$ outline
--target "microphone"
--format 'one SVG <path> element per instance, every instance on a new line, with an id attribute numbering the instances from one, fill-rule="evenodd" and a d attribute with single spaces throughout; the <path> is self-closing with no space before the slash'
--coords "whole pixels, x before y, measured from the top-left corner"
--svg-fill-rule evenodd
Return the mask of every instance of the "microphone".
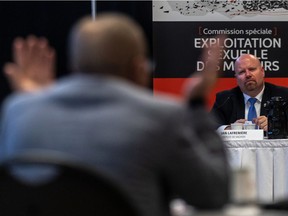
<path id="1" fill-rule="evenodd" d="M 220 105 L 215 104 L 215 108 L 218 109 L 219 109 L 225 105 L 232 97 L 235 97 L 233 96 L 235 95 L 231 94 L 225 99 L 224 103 L 223 101 Z"/>

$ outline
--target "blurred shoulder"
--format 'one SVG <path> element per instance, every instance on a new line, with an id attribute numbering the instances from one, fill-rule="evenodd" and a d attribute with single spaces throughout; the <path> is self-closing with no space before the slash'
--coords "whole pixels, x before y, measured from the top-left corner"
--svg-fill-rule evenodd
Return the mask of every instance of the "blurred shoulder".
<path id="1" fill-rule="evenodd" d="M 27 105 L 31 105 L 36 102 L 38 97 L 40 96 L 38 95 L 43 93 L 37 92 L 33 93 L 13 93 L 4 100 L 2 107 L 4 109 L 10 109 L 16 107 L 20 107 L 22 108 Z"/>
<path id="2" fill-rule="evenodd" d="M 141 110 L 146 109 L 152 112 L 154 111 L 159 112 L 163 114 L 171 112 L 181 112 L 186 109 L 186 107 L 183 101 L 172 96 L 167 94 L 159 94 L 155 95 L 151 90 L 147 89 L 139 88 L 135 85 L 132 90 L 131 88 L 127 94 L 132 101 L 134 101 L 130 103 L 135 103 L 134 105 L 138 107 Z"/>

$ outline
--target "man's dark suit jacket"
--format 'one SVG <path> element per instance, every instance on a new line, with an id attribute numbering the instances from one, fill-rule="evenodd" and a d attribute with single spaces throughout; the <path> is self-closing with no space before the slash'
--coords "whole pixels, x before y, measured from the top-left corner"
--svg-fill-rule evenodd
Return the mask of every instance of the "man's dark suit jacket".
<path id="1" fill-rule="evenodd" d="M 239 119 L 245 119 L 245 110 L 244 97 L 242 92 L 239 87 L 235 87 L 235 88 L 217 93 L 215 102 L 211 111 L 215 115 L 218 126 L 223 125 L 228 125 L 234 122 Z M 268 112 L 263 105 L 272 98 L 271 97 L 277 96 L 281 96 L 284 100 L 288 100 L 288 88 L 277 86 L 273 84 L 269 83 L 265 83 L 265 89 L 263 95 L 261 104 L 260 115 L 264 115 L 267 116 Z"/>

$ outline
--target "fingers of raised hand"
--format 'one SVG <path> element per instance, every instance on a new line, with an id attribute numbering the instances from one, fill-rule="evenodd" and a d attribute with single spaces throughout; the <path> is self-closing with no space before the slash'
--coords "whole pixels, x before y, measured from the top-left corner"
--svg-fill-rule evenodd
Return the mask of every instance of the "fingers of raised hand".
<path id="1" fill-rule="evenodd" d="M 202 61 L 205 62 L 204 73 L 215 72 L 219 70 L 221 65 L 222 65 L 222 55 L 224 47 L 224 41 L 226 37 L 227 36 L 222 35 L 218 35 L 215 39 L 215 43 L 209 46 L 205 47 L 202 57 Z"/>
<path id="2" fill-rule="evenodd" d="M 26 39 L 19 37 L 14 40 L 13 46 L 13 50 L 14 64 L 8 63 L 4 68 L 5 73 L 14 87 L 19 87 L 15 90 L 26 91 L 31 91 L 34 89 L 40 89 L 51 84 L 54 80 L 55 70 L 55 51 L 49 44 L 46 38 L 41 37 L 37 37 L 33 35 L 29 35 Z"/>

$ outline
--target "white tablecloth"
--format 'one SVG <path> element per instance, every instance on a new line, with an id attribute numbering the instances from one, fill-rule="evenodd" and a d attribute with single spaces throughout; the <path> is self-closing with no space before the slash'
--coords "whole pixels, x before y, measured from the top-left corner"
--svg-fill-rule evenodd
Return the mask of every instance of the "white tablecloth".
<path id="1" fill-rule="evenodd" d="M 288 197 L 288 139 L 276 139 L 274 140 L 270 139 L 266 139 L 259 141 L 225 141 L 228 151 L 229 161 L 232 168 L 238 168 L 247 167 L 252 171 L 252 175 L 256 182 L 256 188 L 257 200 L 261 202 L 272 202 L 283 198 Z"/>

